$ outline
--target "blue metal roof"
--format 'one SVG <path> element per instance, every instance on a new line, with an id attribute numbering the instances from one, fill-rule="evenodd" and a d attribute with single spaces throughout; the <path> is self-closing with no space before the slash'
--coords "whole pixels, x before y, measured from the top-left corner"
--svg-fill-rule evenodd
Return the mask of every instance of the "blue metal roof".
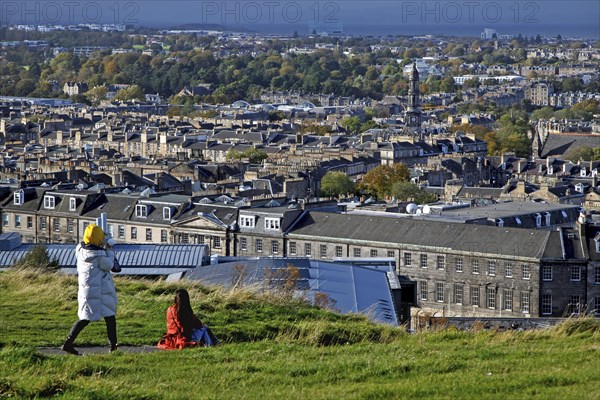
<path id="1" fill-rule="evenodd" d="M 116 256 L 123 270 L 122 274 L 139 274 L 150 275 L 157 274 L 161 275 L 199 267 L 208 261 L 209 253 L 206 245 L 176 244 L 157 245 L 153 244 L 117 244 L 114 248 Z M 67 272 L 76 268 L 75 244 L 44 244 L 51 260 L 57 260 L 60 266 Z M 30 250 L 40 244 L 23 244 L 12 250 L 0 251 L 0 268 L 10 267 Z"/>
<path id="2" fill-rule="evenodd" d="M 187 279 L 198 280 L 208 284 L 214 284 L 230 287 L 237 284 L 249 285 L 264 284 L 263 278 L 268 279 L 279 276 L 265 271 L 277 271 L 291 266 L 298 269 L 296 289 L 302 290 L 302 294 L 313 300 L 318 293 L 326 295 L 332 308 L 342 313 L 358 313 L 365 314 L 373 321 L 395 325 L 399 324 L 391 289 L 400 287 L 392 266 L 360 266 L 331 262 L 313 261 L 306 258 L 276 258 L 246 259 L 236 258 L 235 261 L 201 267 L 189 272 L 186 276 Z"/>

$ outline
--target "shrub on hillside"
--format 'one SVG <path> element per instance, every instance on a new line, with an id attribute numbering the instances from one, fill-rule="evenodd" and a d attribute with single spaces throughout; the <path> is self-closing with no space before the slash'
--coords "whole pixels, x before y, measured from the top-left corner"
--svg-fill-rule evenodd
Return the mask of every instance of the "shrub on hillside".
<path id="1" fill-rule="evenodd" d="M 46 246 L 41 245 L 32 247 L 21 259 L 15 261 L 13 267 L 20 269 L 36 269 L 49 272 L 55 272 L 59 270 L 60 266 L 57 260 L 51 260 L 48 254 Z"/>

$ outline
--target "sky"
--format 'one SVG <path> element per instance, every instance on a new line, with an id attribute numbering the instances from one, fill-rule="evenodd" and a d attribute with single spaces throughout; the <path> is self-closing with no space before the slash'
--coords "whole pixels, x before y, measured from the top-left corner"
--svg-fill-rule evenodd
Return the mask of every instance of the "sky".
<path id="1" fill-rule="evenodd" d="M 346 33 L 363 34 L 407 34 L 446 33 L 450 35 L 478 35 L 483 28 L 496 29 L 499 34 L 535 34 L 591 37 L 600 39 L 600 0 L 456 0 L 270 0 L 38 0 L 1 0 L 0 5 L 0 23 L 36 23 L 40 24 L 93 22 L 129 24 L 166 28 L 184 24 L 216 24 L 226 26 L 231 29 L 243 29 L 264 32 L 297 32 L 304 34 L 314 29 L 326 31 L 341 30 Z"/>

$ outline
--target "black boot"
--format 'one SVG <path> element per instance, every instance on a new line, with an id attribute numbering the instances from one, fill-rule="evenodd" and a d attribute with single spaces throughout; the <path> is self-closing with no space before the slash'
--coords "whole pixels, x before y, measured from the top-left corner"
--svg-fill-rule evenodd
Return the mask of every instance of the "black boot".
<path id="1" fill-rule="evenodd" d="M 74 340 L 72 336 L 69 335 L 64 343 L 61 347 L 61 350 L 73 355 L 80 355 L 76 349 L 75 349 L 73 344 Z"/>

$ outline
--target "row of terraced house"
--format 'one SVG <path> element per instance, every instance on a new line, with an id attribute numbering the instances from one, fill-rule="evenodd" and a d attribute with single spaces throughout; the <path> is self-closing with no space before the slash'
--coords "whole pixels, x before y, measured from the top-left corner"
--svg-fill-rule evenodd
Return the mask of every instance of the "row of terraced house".
<path id="1" fill-rule="evenodd" d="M 385 258 L 394 261 L 403 289 L 414 306 L 435 315 L 482 317 L 511 317 L 561 316 L 586 313 L 598 314 L 600 307 L 600 226 L 591 223 L 582 215 L 574 222 L 580 210 L 575 205 L 551 210 L 539 229 L 517 228 L 487 224 L 449 222 L 445 220 L 423 220 L 396 213 L 361 213 L 340 211 L 334 203 L 322 204 L 317 208 L 309 203 L 287 202 L 282 198 L 232 198 L 226 195 L 198 198 L 173 194 L 165 195 L 97 192 L 36 187 L 11 189 L 7 187 L 0 189 L 2 196 L 2 232 L 18 232 L 29 243 L 75 243 L 81 240 L 85 227 L 103 213 L 108 215 L 108 231 L 119 243 L 201 243 L 209 245 L 212 253 L 227 256 L 305 257 L 321 260 L 352 258 Z"/>

